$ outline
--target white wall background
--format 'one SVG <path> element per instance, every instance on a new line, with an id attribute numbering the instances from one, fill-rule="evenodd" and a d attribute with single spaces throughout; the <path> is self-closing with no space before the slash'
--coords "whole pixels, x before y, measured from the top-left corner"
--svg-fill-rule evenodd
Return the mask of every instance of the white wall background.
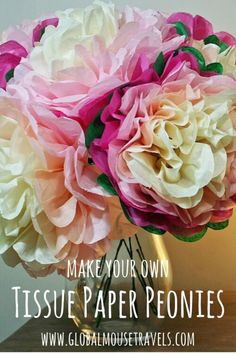
<path id="1" fill-rule="evenodd" d="M 208 287 L 217 288 L 222 287 L 226 289 L 236 290 L 236 237 L 235 233 L 236 221 L 229 231 L 222 236 L 210 234 L 208 238 L 195 245 L 184 245 L 176 240 L 169 236 L 166 236 L 167 246 L 173 261 L 175 277 L 175 288 L 181 288 Z M 209 1 L 203 0 L 155 0 L 113 0 L 114 3 L 121 7 L 127 4 L 133 6 L 138 6 L 142 8 L 154 8 L 164 12 L 187 11 L 197 14 L 203 15 L 213 22 L 217 30 L 226 30 L 236 35 L 235 15 L 236 11 L 236 0 L 214 0 Z M 22 318 L 16 321 L 12 307 L 13 301 L 13 293 L 10 287 L 18 285 L 25 289 L 60 289 L 64 287 L 64 280 L 56 275 L 43 279 L 36 280 L 29 277 L 20 266 L 14 269 L 7 267 L 0 259 L 0 341 L 7 337 L 23 324 L 27 320 Z M 0 31 L 12 24 L 16 24 L 25 19 L 32 19 L 59 9 L 64 9 L 70 7 L 76 7 L 85 6 L 92 2 L 89 0 L 0 0 Z"/>
<path id="2" fill-rule="evenodd" d="M 154 8 L 164 12 L 184 11 L 188 11 L 196 14 L 203 15 L 213 22 L 217 29 L 224 28 L 231 32 L 235 32 L 235 18 L 236 0 L 164 0 L 113 0 L 113 3 L 120 7 L 124 6 L 127 4 L 131 6 L 137 6 L 141 8 Z M 44 14 L 47 14 L 56 10 L 65 8 L 86 6 L 92 2 L 92 0 L 14 0 L 0 0 L 0 31 L 11 24 L 18 23 L 25 19 L 32 19 Z"/>

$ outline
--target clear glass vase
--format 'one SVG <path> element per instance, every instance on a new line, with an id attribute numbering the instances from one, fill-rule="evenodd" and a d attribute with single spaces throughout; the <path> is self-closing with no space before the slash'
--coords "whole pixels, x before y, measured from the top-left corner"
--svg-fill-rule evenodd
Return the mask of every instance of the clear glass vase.
<path id="1" fill-rule="evenodd" d="M 100 268 L 95 277 L 80 277 L 75 286 L 75 292 L 74 305 L 72 310 L 74 317 L 74 321 L 79 330 L 88 336 L 96 336 L 100 338 L 101 334 L 114 332 L 119 335 L 122 332 L 128 334 L 136 332 L 146 335 L 147 333 L 159 331 L 162 319 L 157 316 L 157 308 L 156 297 L 157 291 L 162 291 L 162 313 L 165 313 L 166 299 L 166 295 L 171 288 L 172 280 L 172 274 L 170 261 L 164 244 L 162 236 L 154 235 L 142 230 L 130 238 L 112 242 L 111 250 L 100 260 Z M 152 295 L 154 298 L 152 302 Z"/>

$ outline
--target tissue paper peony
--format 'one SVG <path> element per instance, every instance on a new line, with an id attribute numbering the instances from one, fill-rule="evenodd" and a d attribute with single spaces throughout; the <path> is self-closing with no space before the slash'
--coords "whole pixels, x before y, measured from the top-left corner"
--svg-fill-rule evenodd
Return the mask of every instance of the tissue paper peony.
<path id="1" fill-rule="evenodd" d="M 89 259 L 102 256 L 110 248 L 110 240 L 130 236 L 140 227 L 152 233 L 162 234 L 168 231 L 183 241 L 199 240 L 206 232 L 208 227 L 218 230 L 227 226 L 236 200 L 236 39 L 226 32 L 214 32 L 212 24 L 202 17 L 184 13 L 177 13 L 167 16 L 157 11 L 126 7 L 124 11 L 118 10 L 113 4 L 97 1 L 83 9 L 70 9 L 8 29 L 3 33 L 0 45 L 0 214 L 0 252 L 11 265 L 21 262 L 32 275 L 45 275 L 55 270 L 64 274 L 68 259 Z"/>
<path id="2" fill-rule="evenodd" d="M 89 102 L 78 112 L 86 122 L 88 116 L 93 121 L 86 130 L 87 145 L 93 160 L 102 172 L 98 180 L 105 189 L 113 189 L 113 194 L 117 194 L 126 215 L 131 222 L 153 233 L 162 234 L 168 231 L 181 240 L 192 241 L 200 239 L 206 232 L 208 227 L 215 229 L 221 229 L 227 226 L 235 201 L 236 184 L 235 173 L 236 130 L 235 111 L 236 98 L 235 83 L 235 59 L 232 59 L 235 40 L 229 35 L 215 34 L 210 23 L 198 16 L 194 18 L 190 15 L 181 13 L 170 16 L 166 21 L 173 24 L 177 33 L 182 34 L 183 42 L 173 50 L 158 55 L 155 62 L 150 62 L 144 52 L 140 57 L 130 81 L 96 100 Z M 96 104 L 100 108 L 93 114 Z"/>

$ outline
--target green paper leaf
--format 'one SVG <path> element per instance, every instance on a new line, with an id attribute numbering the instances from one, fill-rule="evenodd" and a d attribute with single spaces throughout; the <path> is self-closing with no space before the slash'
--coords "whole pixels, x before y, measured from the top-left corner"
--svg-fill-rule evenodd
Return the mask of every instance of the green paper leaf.
<path id="1" fill-rule="evenodd" d="M 227 228 L 229 224 L 229 220 L 227 220 L 222 222 L 216 223 L 208 223 L 207 226 L 212 229 L 215 230 L 221 230 L 226 228 L 226 226 Z"/>
<path id="2" fill-rule="evenodd" d="M 145 227 L 141 227 L 148 232 L 159 235 L 161 235 L 165 234 L 166 231 L 162 229 L 157 228 L 153 227 L 155 226 L 149 225 Z"/>
<path id="3" fill-rule="evenodd" d="M 185 24 L 179 21 L 172 23 L 176 25 L 175 26 L 177 34 L 182 35 L 186 35 L 184 36 L 188 37 L 188 32 L 186 26 L 184 25 Z"/>
<path id="4" fill-rule="evenodd" d="M 40 32 L 40 41 L 45 32 L 46 28 L 47 27 L 43 28 Z"/>
<path id="5" fill-rule="evenodd" d="M 161 76 L 164 70 L 165 65 L 163 52 L 161 52 L 157 58 L 153 66 L 154 69 L 157 73 L 159 77 Z"/>
<path id="6" fill-rule="evenodd" d="M 128 212 L 124 203 L 120 200 L 120 203 L 125 216 L 126 216 L 127 220 L 131 223 L 134 224 L 134 223 L 131 218 Z"/>
<path id="7" fill-rule="evenodd" d="M 219 48 L 220 46 L 220 53 L 224 51 L 229 47 L 226 43 L 222 41 L 215 35 L 212 35 L 208 36 L 208 37 L 204 39 L 204 44 L 212 44 L 210 43 L 217 45 Z"/>
<path id="8" fill-rule="evenodd" d="M 200 51 L 193 47 L 185 46 L 179 48 L 184 52 L 188 52 L 194 55 L 198 62 L 199 66 L 201 70 L 204 70 L 205 66 L 205 60 L 203 56 Z"/>
<path id="9" fill-rule="evenodd" d="M 105 126 L 101 121 L 101 119 L 100 119 L 102 111 L 101 110 L 92 122 L 91 122 L 86 131 L 85 136 L 85 144 L 87 148 L 88 149 L 89 149 L 91 144 L 94 139 L 99 138 L 102 136 Z"/>
<path id="10" fill-rule="evenodd" d="M 220 53 L 224 52 L 225 50 L 229 48 L 229 47 L 225 42 L 221 42 L 220 45 Z"/>
<path id="11" fill-rule="evenodd" d="M 193 236 L 184 236 L 173 234 L 173 236 L 182 241 L 187 242 L 195 242 L 203 238 L 203 237 L 206 233 L 207 231 L 207 227 L 204 227 L 202 231 L 200 233 L 192 235 Z"/>
<path id="12" fill-rule="evenodd" d="M 217 72 L 215 73 L 222 74 L 223 72 L 223 67 L 221 63 L 219 63 L 215 62 L 215 63 L 208 64 L 204 69 L 204 71 Z"/>
<path id="13" fill-rule="evenodd" d="M 117 194 L 113 186 L 110 181 L 108 176 L 105 174 L 101 174 L 97 179 L 98 184 L 103 187 L 106 191 L 112 195 L 117 195 Z"/>
<path id="14" fill-rule="evenodd" d="M 14 69 L 12 69 L 7 72 L 5 78 L 7 83 L 14 75 Z"/>
<path id="15" fill-rule="evenodd" d="M 207 44 L 211 44 L 211 43 L 216 45 L 219 46 L 220 46 L 220 42 L 221 42 L 219 38 L 215 35 L 213 34 L 214 35 L 209 35 L 208 37 L 204 39 L 204 44 L 207 45 Z"/>

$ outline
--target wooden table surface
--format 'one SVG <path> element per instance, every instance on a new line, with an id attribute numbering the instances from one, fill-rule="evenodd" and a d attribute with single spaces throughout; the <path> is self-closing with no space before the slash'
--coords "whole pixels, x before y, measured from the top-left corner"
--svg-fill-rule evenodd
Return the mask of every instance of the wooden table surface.
<path id="1" fill-rule="evenodd" d="M 161 329 L 163 333 L 171 332 L 174 334 L 177 332 L 195 332 L 195 347 L 167 347 L 163 346 L 159 347 L 95 347 L 57 347 L 42 347 L 40 333 L 42 331 L 47 332 L 64 332 L 66 336 L 69 332 L 76 332 L 77 330 L 72 320 L 66 319 L 59 320 L 54 318 L 46 319 L 42 318 L 38 319 L 32 319 L 6 340 L 0 345 L 1 351 L 9 352 L 11 351 L 15 352 L 24 351 L 28 352 L 39 351 L 71 351 L 79 352 L 90 351 L 94 352 L 99 351 L 129 351 L 133 352 L 146 351 L 196 351 L 205 351 L 236 352 L 236 292 L 226 292 L 223 299 L 225 310 L 225 316 L 221 319 L 210 319 L 202 318 L 184 319 L 178 318 L 165 320 Z"/>

